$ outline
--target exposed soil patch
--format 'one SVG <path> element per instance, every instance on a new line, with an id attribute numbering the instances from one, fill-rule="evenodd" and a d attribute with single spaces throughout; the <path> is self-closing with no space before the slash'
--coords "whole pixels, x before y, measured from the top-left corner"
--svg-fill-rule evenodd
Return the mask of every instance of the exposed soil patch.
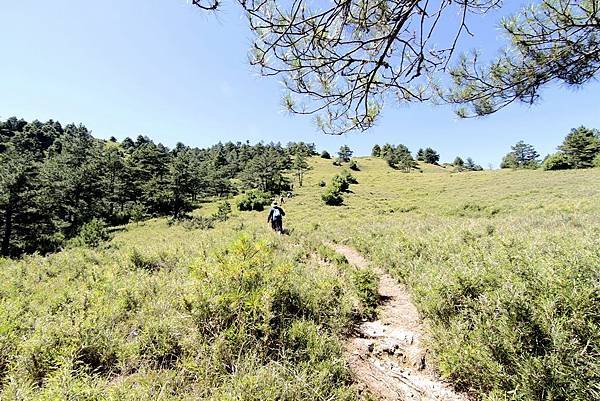
<path id="1" fill-rule="evenodd" d="M 382 301 L 376 321 L 361 323 L 353 337 L 349 338 L 345 349 L 350 366 L 358 381 L 380 400 L 408 400 L 467 401 L 467 397 L 454 391 L 448 384 L 440 380 L 428 363 L 427 351 L 422 344 L 423 324 L 416 308 L 412 302 L 408 293 L 398 282 L 380 268 L 375 267 L 374 271 L 379 275 L 380 281 L 378 290 Z M 347 246 L 337 245 L 335 250 L 345 256 L 351 264 L 359 268 L 366 268 L 369 264 L 357 251 Z"/>

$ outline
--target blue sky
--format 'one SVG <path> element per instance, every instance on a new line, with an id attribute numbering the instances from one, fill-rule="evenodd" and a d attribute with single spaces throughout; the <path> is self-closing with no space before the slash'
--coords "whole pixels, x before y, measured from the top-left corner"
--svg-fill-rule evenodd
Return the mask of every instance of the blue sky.
<path id="1" fill-rule="evenodd" d="M 440 152 L 443 161 L 452 161 L 456 155 L 470 156 L 483 166 L 496 165 L 512 144 L 521 139 L 534 145 L 542 155 L 552 152 L 571 128 L 581 125 L 600 128 L 600 84 L 594 83 L 577 90 L 557 86 L 545 89 L 541 104 L 531 107 L 516 104 L 486 119 L 458 120 L 450 108 L 425 105 L 400 106 L 388 103 L 377 126 L 366 133 L 352 133 L 341 136 L 327 136 L 319 132 L 310 118 L 285 114 L 281 104 L 282 89 L 277 80 L 261 78 L 247 63 L 247 50 L 251 42 L 251 35 L 237 5 L 228 1 L 217 15 L 205 14 L 192 7 L 184 0 L 104 0 L 92 3 L 72 0 L 56 0 L 45 2 L 33 0 L 0 0 L 0 46 L 3 56 L 0 65 L 0 118 L 4 119 L 14 115 L 29 120 L 46 120 L 51 118 L 63 122 L 82 122 L 98 137 L 107 138 L 112 135 L 120 139 L 144 134 L 169 146 L 179 141 L 194 146 L 207 146 L 220 141 L 314 141 L 319 149 L 337 150 L 341 144 L 347 144 L 359 155 L 368 154 L 374 143 L 404 143 L 413 151 L 420 147 L 432 146 Z M 491 54 L 503 44 L 496 28 L 496 14 L 477 20 L 473 28 L 478 35 L 475 43 Z"/>

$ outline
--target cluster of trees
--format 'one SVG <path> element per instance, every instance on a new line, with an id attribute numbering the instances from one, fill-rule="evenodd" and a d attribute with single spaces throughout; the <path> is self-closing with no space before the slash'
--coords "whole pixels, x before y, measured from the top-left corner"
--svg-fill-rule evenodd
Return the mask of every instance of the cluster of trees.
<path id="1" fill-rule="evenodd" d="M 402 170 L 404 172 L 409 172 L 417 166 L 417 163 L 412 156 L 408 148 L 402 144 L 395 146 L 390 144 L 386 144 L 381 147 L 377 144 L 372 148 L 372 156 L 382 158 L 387 162 L 390 167 Z"/>
<path id="2" fill-rule="evenodd" d="M 438 153 L 433 149 L 430 146 L 423 150 L 421 147 L 417 152 L 416 156 L 416 160 L 419 161 L 431 164 L 435 164 L 436 165 L 439 163 L 440 157 Z"/>
<path id="3" fill-rule="evenodd" d="M 114 138 L 107 140 L 95 139 L 84 125 L 70 124 L 65 126 L 55 121 L 29 123 L 14 117 L 0 123 L 0 256 L 17 256 L 24 253 L 53 251 L 78 234 L 84 225 L 96 219 L 111 225 L 119 224 L 152 216 L 171 216 L 178 218 L 186 215 L 200 199 L 215 196 L 224 196 L 246 189 L 256 189 L 269 193 L 277 193 L 290 188 L 291 182 L 284 174 L 294 166 L 296 172 L 301 172 L 308 167 L 304 159 L 316 153 L 314 144 L 290 143 L 285 147 L 279 144 L 220 143 L 206 149 L 192 148 L 180 143 L 170 149 L 141 135 L 135 140 L 126 137 L 121 143 Z"/>
<path id="4" fill-rule="evenodd" d="M 418 166 L 416 162 L 418 161 L 430 164 L 439 165 L 440 157 L 439 153 L 431 147 L 421 148 L 417 151 L 415 160 L 406 146 L 401 144 L 396 146 L 386 144 L 382 147 L 377 144 L 372 148 L 371 156 L 380 157 L 387 161 L 391 167 L 400 169 L 405 172 L 409 172 Z M 454 167 L 454 171 L 479 171 L 484 169 L 476 163 L 470 157 L 465 160 L 457 156 L 452 164 L 444 163 L 443 167 Z"/>
<path id="5" fill-rule="evenodd" d="M 558 152 L 547 156 L 543 162 L 542 167 L 546 170 L 577 169 L 595 167 L 600 167 L 600 132 L 596 129 L 591 129 L 581 126 L 582 127 L 572 129 L 558 148 Z"/>
<path id="6" fill-rule="evenodd" d="M 542 161 L 539 154 L 532 145 L 520 141 L 511 147 L 511 152 L 505 155 L 500 166 L 501 168 L 524 169 L 536 169 L 541 167 L 546 170 L 577 169 L 595 167 L 600 167 L 600 132 L 595 129 L 590 129 L 582 126 L 577 128 L 572 129 L 558 148 L 558 152 L 547 156 Z"/>
<path id="7" fill-rule="evenodd" d="M 473 159 L 470 157 L 467 158 L 465 162 L 461 157 L 457 156 L 453 162 L 452 165 L 456 171 L 460 172 L 461 171 L 482 171 L 483 167 L 475 163 Z"/>

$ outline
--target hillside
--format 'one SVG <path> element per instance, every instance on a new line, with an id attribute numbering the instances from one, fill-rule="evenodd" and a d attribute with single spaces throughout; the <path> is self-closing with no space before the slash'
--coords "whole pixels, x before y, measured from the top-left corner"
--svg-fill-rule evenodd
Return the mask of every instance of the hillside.
<path id="1" fill-rule="evenodd" d="M 492 171 L 453 173 L 438 166 L 422 165 L 422 172 L 405 173 L 389 168 L 381 158 L 356 158 L 361 170 L 352 173 L 359 183 L 351 186 L 341 206 L 326 206 L 321 200 L 320 180 L 327 182 L 344 167 L 334 167 L 330 161 L 313 156 L 304 183 L 285 204 L 287 236 L 274 235 L 266 224 L 266 212 L 233 212 L 230 218 L 209 230 L 160 218 L 121 227 L 110 241 L 97 248 L 74 247 L 46 257 L 32 255 L 17 261 L 0 259 L 0 357 L 1 399 L 217 400 L 365 400 L 343 356 L 342 343 L 358 322 L 374 318 L 377 277 L 371 269 L 357 270 L 332 248 L 337 243 L 353 247 L 406 286 L 427 326 L 426 342 L 439 375 L 476 400 L 593 400 L 600 392 L 599 261 L 600 251 L 600 169 L 561 171 Z M 210 216 L 218 205 L 210 202 L 194 212 L 196 216 Z"/>

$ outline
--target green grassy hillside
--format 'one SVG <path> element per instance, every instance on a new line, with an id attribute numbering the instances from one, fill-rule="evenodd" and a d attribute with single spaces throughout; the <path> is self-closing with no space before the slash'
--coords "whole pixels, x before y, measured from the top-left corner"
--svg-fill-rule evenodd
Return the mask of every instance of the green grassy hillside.
<path id="1" fill-rule="evenodd" d="M 390 168 L 379 158 L 358 158 L 357 184 L 351 186 L 342 206 L 326 206 L 321 200 L 320 180 L 328 181 L 342 169 L 323 159 L 313 158 L 304 185 L 284 205 L 289 236 L 277 236 L 266 226 L 266 212 L 234 212 L 229 221 L 217 223 L 214 229 L 193 229 L 161 219 L 126 226 L 98 249 L 72 248 L 47 257 L 29 256 L 20 261 L 0 260 L 0 359 L 1 399 L 222 400 L 349 400 L 361 398 L 344 361 L 341 344 L 352 323 L 371 315 L 376 280 L 370 272 L 356 271 L 328 246 L 335 242 L 349 243 L 408 286 L 429 327 L 429 344 L 441 374 L 479 400 L 591 400 L 600 396 L 600 319 L 600 169 L 556 172 L 528 171 L 494 171 L 454 173 L 438 166 L 421 166 L 422 172 L 406 174 Z M 210 214 L 216 206 L 208 204 L 195 213 Z"/>
<path id="2" fill-rule="evenodd" d="M 291 226 L 317 232 L 320 237 L 351 243 L 409 287 L 418 306 L 430 325 L 430 344 L 442 375 L 464 390 L 482 399 L 507 399 L 586 400 L 598 398 L 600 391 L 600 326 L 600 268 L 600 169 L 558 172 L 526 171 L 490 171 L 461 173 L 435 172 L 431 167 L 422 173 L 406 174 L 390 169 L 380 159 L 359 159 L 360 171 L 351 173 L 358 179 L 341 207 L 328 207 L 319 202 L 319 181 L 337 172 L 326 160 L 315 160 L 315 166 L 298 198 L 289 203 Z"/>

